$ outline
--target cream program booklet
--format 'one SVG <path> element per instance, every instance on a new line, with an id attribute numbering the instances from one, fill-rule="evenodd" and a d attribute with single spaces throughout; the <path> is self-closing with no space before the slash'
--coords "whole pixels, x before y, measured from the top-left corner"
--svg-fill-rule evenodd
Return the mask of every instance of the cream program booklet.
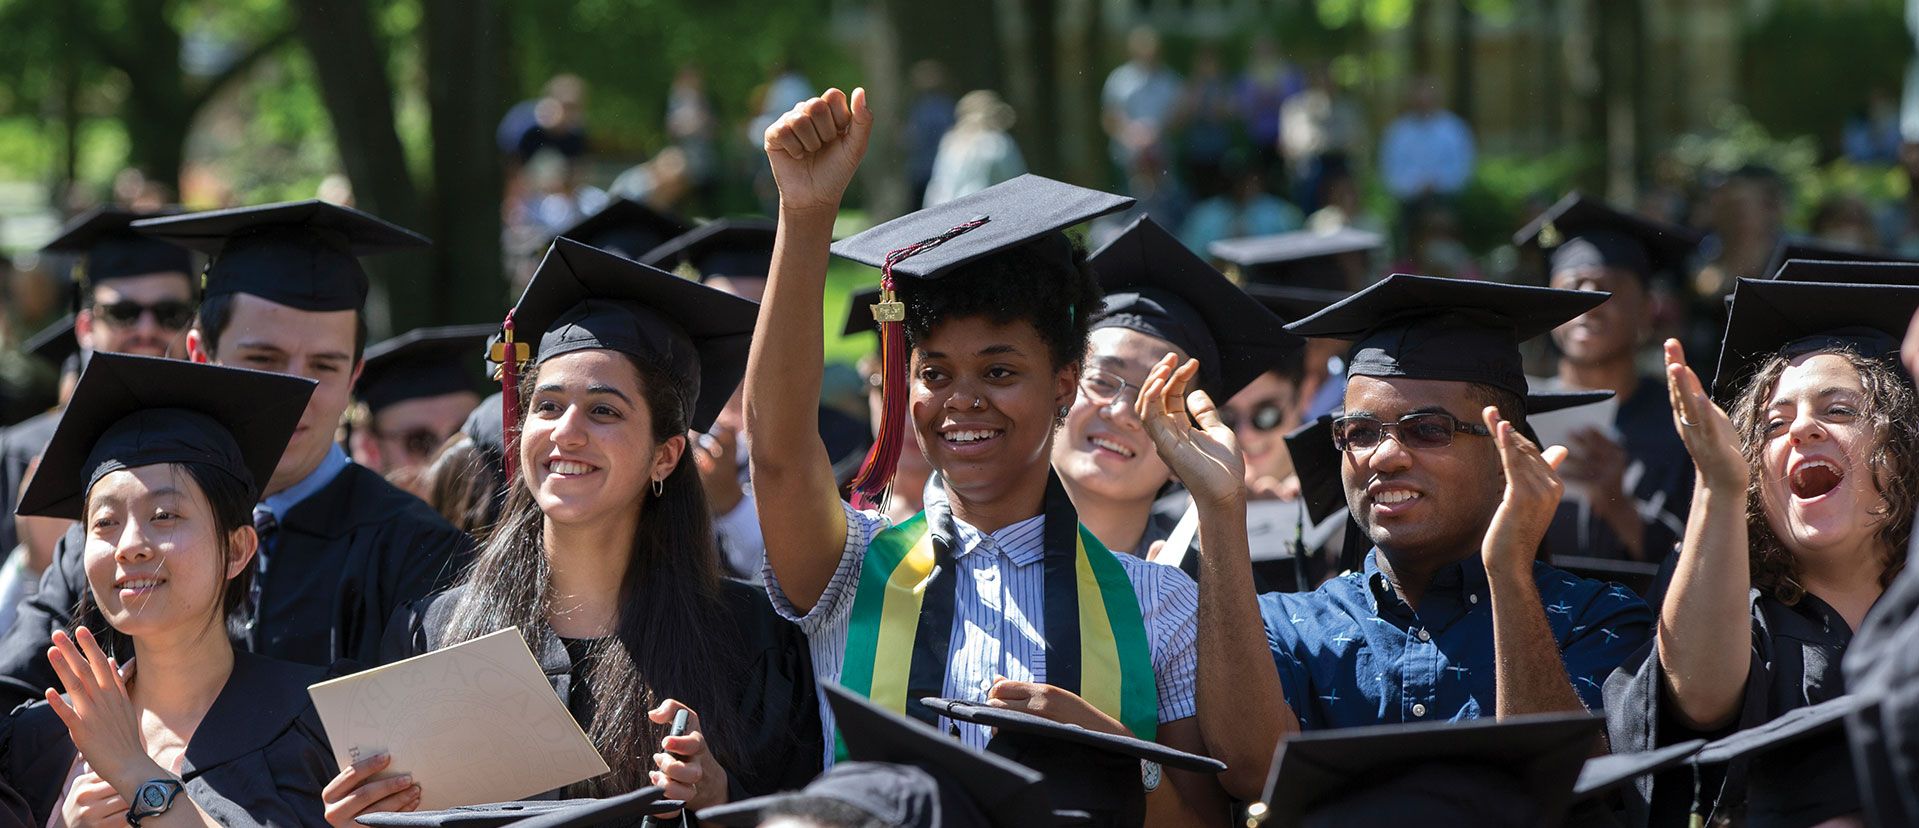
<path id="1" fill-rule="evenodd" d="M 510 800 L 541 793 L 608 772 L 608 767 L 553 690 L 516 627 L 371 670 L 313 685 L 308 688 L 341 767 L 385 751 L 394 759 L 383 777 L 410 772 L 422 790 L 421 811 Z"/>

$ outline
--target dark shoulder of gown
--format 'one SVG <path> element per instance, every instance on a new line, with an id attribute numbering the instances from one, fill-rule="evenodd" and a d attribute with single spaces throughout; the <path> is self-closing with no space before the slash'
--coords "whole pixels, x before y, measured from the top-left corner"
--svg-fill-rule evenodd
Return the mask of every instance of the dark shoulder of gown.
<path id="1" fill-rule="evenodd" d="M 741 646 L 737 699 L 730 716 L 741 739 L 740 756 L 725 760 L 734 799 L 799 788 L 819 773 L 823 746 L 810 654 L 802 630 L 776 615 L 762 588 L 731 581 L 722 582 L 720 599 Z M 444 630 L 463 589 L 458 587 L 406 608 L 390 625 L 382 656 L 383 663 L 444 647 Z M 584 694 L 575 692 L 581 682 L 567 644 L 548 630 L 541 630 L 541 644 L 533 649 L 547 679 L 585 728 L 590 728 L 592 712 Z M 715 721 L 713 714 L 699 711 L 705 721 Z"/>
<path id="2" fill-rule="evenodd" d="M 1877 697 L 1878 705 L 1855 714 L 1847 722 L 1866 810 L 1874 826 L 1919 825 L 1919 567 L 1912 563 L 1919 560 L 1909 549 L 1907 567 L 1881 597 L 1866 618 L 1842 660 L 1846 685 L 1859 693 Z"/>
<path id="3" fill-rule="evenodd" d="M 1694 470 L 1690 456 L 1675 429 L 1667 392 L 1661 380 L 1642 376 L 1632 396 L 1621 405 L 1613 421 L 1629 463 L 1623 482 L 1644 526 L 1640 540 L 1645 562 L 1657 562 L 1665 557 L 1681 538 L 1691 498 Z M 1580 500 L 1568 499 L 1559 506 L 1544 542 L 1548 554 L 1627 559 L 1626 548 L 1606 522 L 1593 515 Z"/>
<path id="4" fill-rule="evenodd" d="M 250 652 L 304 664 L 329 665 L 341 659 L 374 664 L 384 635 L 384 625 L 398 609 L 451 584 L 469 559 L 473 541 L 415 497 L 395 487 L 361 465 L 348 464 L 333 480 L 282 515 L 261 597 L 262 611 L 243 644 Z M 14 626 L 0 637 L 0 703 L 16 704 L 37 698 L 39 689 L 57 683 L 45 657 L 49 634 L 85 621 L 71 617 L 78 597 L 88 588 L 81 560 L 84 541 L 77 527 L 63 538 L 36 594 L 21 602 Z"/>
<path id="5" fill-rule="evenodd" d="M 0 503 L 17 504 L 22 490 L 26 469 L 45 449 L 63 413 L 62 408 L 41 413 L 13 425 L 0 430 Z M 0 520 L 0 550 L 11 550 L 18 544 L 18 536 L 13 520 Z"/>
<path id="6" fill-rule="evenodd" d="M 1846 687 L 1839 665 L 1853 633 L 1842 618 L 1819 598 L 1808 594 L 1791 607 L 1753 589 L 1749 602 L 1752 625 L 1752 659 L 1739 715 L 1735 724 L 1714 732 L 1698 732 L 1683 726 L 1666 698 L 1654 640 L 1624 663 L 1606 683 L 1606 707 L 1612 751 L 1620 753 L 1650 749 L 1696 738 L 1713 739 L 1771 721 L 1784 713 L 1845 695 Z M 1792 748 L 1738 761 L 1701 776 L 1701 805 L 1715 815 L 1743 813 L 1744 824 L 1753 828 L 1807 825 L 1861 810 L 1844 733 L 1836 731 L 1795 743 Z M 1627 797 L 1633 825 L 1683 824 L 1693 799 L 1693 770 L 1683 767 L 1637 781 L 1637 797 Z"/>
<path id="7" fill-rule="evenodd" d="M 325 826 L 321 790 L 339 772 L 306 686 L 332 676 L 330 670 L 237 652 L 233 672 L 189 744 L 181 770 L 186 796 L 224 826 Z M 0 727 L 0 773 L 25 799 L 34 826 L 42 826 L 56 812 L 76 751 L 63 723 L 44 701 L 21 706 Z"/>

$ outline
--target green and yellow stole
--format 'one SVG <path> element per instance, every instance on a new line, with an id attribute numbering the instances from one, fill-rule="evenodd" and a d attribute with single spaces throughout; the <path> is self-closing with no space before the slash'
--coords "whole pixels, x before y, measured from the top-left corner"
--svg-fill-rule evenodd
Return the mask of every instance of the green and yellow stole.
<path id="1" fill-rule="evenodd" d="M 853 605 L 839 683 L 884 707 L 937 726 L 937 715 L 916 702 L 919 698 L 944 696 L 957 578 L 953 549 L 957 537 L 949 507 L 935 498 L 927 510 L 876 535 L 865 556 Z M 1131 583 L 1117 558 L 1077 521 L 1077 514 L 1056 475 L 1051 477 L 1045 494 L 1044 559 L 1045 683 L 1075 692 L 1128 727 L 1137 738 L 1154 740 L 1158 721 L 1157 686 L 1145 628 Z M 837 756 L 845 758 L 845 743 L 835 734 Z"/>

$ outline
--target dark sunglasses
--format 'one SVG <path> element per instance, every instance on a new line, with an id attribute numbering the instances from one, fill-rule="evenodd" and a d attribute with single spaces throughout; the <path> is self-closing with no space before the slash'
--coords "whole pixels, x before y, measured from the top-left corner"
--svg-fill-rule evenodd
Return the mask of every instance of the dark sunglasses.
<path id="1" fill-rule="evenodd" d="M 189 303 L 175 300 L 166 300 L 149 306 L 129 299 L 109 304 L 96 305 L 95 314 L 114 326 L 129 326 L 137 323 L 146 312 L 153 312 L 157 325 L 172 330 L 182 330 L 192 323 L 195 308 Z"/>
<path id="2" fill-rule="evenodd" d="M 1253 430 L 1259 432 L 1269 432 L 1279 428 L 1285 419 L 1286 413 L 1284 407 L 1275 402 L 1264 402 L 1255 407 L 1245 424 Z M 1218 413 L 1223 424 L 1231 429 L 1237 430 L 1242 423 L 1239 413 L 1234 408 L 1219 408 Z"/>
<path id="3" fill-rule="evenodd" d="M 1455 434 L 1461 433 L 1479 436 L 1492 436 L 1485 426 L 1463 422 L 1447 413 L 1432 412 L 1411 414 L 1389 424 L 1372 417 L 1358 416 L 1341 417 L 1333 421 L 1333 443 L 1341 451 L 1374 449 L 1386 436 L 1391 436 L 1407 449 L 1424 449 L 1441 448 L 1451 445 Z"/>
<path id="4" fill-rule="evenodd" d="M 376 436 L 383 440 L 397 442 L 411 458 L 422 459 L 432 458 L 446 438 L 428 429 L 420 428 L 396 433 L 375 432 Z"/>

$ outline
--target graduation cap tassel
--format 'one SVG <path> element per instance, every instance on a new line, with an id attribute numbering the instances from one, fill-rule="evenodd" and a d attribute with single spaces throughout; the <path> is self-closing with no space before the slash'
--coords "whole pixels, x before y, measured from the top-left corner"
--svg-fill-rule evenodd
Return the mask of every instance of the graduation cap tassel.
<path id="1" fill-rule="evenodd" d="M 509 309 L 502 325 L 501 353 L 502 413 L 502 437 L 504 466 L 509 486 L 517 471 L 518 442 L 520 433 L 518 418 L 519 401 L 518 397 L 520 349 L 515 337 L 514 310 Z"/>
<path id="2" fill-rule="evenodd" d="M 850 486 L 851 504 L 858 509 L 876 509 L 883 503 L 905 441 L 908 387 L 908 355 L 903 326 L 906 311 L 895 293 L 897 285 L 894 268 L 900 262 L 933 249 L 990 221 L 990 217 L 982 216 L 956 226 L 938 236 L 889 252 L 883 263 L 880 301 L 871 306 L 881 339 L 881 388 L 883 404 L 879 433 Z"/>

